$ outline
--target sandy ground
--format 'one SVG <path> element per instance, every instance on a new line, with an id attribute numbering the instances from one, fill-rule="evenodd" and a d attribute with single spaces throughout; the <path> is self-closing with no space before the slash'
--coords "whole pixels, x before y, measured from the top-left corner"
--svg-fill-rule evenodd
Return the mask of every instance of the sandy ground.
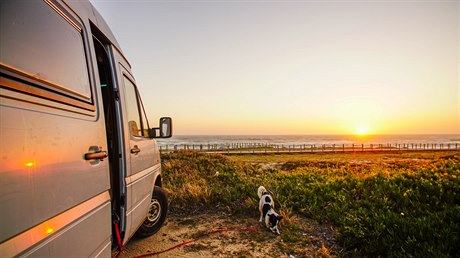
<path id="1" fill-rule="evenodd" d="M 189 240 L 196 239 L 196 241 L 161 254 L 148 256 L 152 257 L 278 257 L 335 257 L 339 248 L 335 239 L 335 231 L 329 226 L 320 225 L 313 221 L 302 219 L 299 224 L 303 227 L 297 232 L 297 236 L 290 235 L 290 240 L 283 236 L 283 225 L 281 225 L 281 236 L 277 236 L 266 229 L 258 222 L 258 218 L 235 217 L 224 214 L 201 214 L 183 216 L 175 214 L 169 216 L 165 224 L 159 232 L 149 238 L 133 238 L 125 247 L 120 257 L 132 257 L 162 251 Z M 207 234 L 212 231 L 226 228 L 239 230 Z M 292 237 L 296 238 L 295 243 L 292 242 Z M 247 228 L 255 229 L 248 232 Z"/>

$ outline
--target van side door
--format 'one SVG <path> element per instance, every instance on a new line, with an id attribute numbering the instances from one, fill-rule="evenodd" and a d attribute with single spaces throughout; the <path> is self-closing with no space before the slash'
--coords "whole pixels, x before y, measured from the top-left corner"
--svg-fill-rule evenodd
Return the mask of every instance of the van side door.
<path id="1" fill-rule="evenodd" d="M 150 138 L 148 133 L 149 125 L 147 121 L 140 96 L 133 77 L 127 68 L 127 64 L 123 63 L 123 59 L 115 57 L 118 62 L 119 73 L 118 79 L 120 87 L 120 99 L 122 100 L 123 120 L 123 124 L 125 135 L 125 141 L 127 161 L 127 171 L 125 180 L 127 189 L 127 210 L 126 214 L 127 218 L 126 237 L 132 235 L 143 222 L 145 220 L 152 195 L 155 177 L 160 173 L 160 159 L 156 141 Z"/>

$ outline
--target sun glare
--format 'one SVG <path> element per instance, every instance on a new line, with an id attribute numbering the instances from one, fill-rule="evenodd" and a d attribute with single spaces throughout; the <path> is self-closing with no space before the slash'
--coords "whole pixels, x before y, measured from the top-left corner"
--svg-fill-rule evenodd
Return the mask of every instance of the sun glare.
<path id="1" fill-rule="evenodd" d="M 366 128 L 362 127 L 361 127 L 357 129 L 356 134 L 362 136 L 366 135 L 368 134 L 368 130 Z"/>

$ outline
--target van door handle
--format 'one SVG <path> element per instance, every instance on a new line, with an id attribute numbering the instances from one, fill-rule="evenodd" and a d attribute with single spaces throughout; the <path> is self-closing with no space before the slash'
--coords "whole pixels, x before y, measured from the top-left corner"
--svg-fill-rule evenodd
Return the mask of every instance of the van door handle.
<path id="1" fill-rule="evenodd" d="M 96 146 L 91 146 L 88 150 L 93 152 L 85 153 L 84 155 L 84 159 L 87 160 L 103 160 L 103 159 L 108 157 L 108 153 L 105 151 L 100 150 L 103 148 Z"/>
<path id="2" fill-rule="evenodd" d="M 135 154 L 140 152 L 141 150 L 141 148 L 140 150 L 136 144 L 132 150 L 131 148 L 131 153 Z"/>
<path id="3" fill-rule="evenodd" d="M 93 160 L 98 159 L 102 160 L 107 157 L 108 157 L 108 155 L 106 151 L 99 151 L 101 152 L 91 153 L 86 153 L 84 156 L 85 160 Z"/>

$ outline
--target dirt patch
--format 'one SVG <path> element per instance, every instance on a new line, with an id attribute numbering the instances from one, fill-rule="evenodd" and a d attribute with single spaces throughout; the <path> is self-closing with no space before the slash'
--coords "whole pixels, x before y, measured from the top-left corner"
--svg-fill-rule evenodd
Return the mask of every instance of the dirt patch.
<path id="1" fill-rule="evenodd" d="M 236 217 L 223 214 L 215 214 L 204 213 L 193 215 L 178 215 L 174 214 L 169 216 L 166 223 L 158 233 L 148 238 L 133 238 L 125 247 L 120 257 L 133 257 L 145 254 L 158 252 L 196 238 L 195 241 L 172 250 L 152 257 L 282 257 L 336 257 L 340 249 L 336 240 L 336 232 L 332 227 L 319 224 L 307 219 L 301 219 L 294 225 L 281 225 L 281 236 L 276 235 L 268 231 L 258 222 L 258 218 Z M 231 229 L 236 231 L 213 232 L 220 229 Z"/>

